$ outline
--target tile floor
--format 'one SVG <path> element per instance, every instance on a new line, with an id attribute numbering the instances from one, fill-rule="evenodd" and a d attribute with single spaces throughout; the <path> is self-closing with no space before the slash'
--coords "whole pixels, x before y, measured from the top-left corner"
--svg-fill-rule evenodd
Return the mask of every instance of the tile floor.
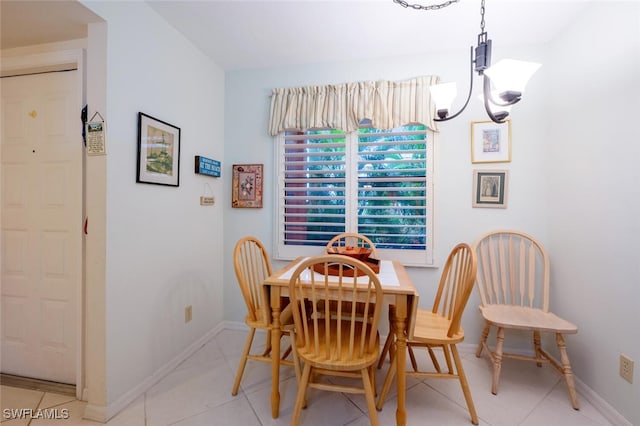
<path id="1" fill-rule="evenodd" d="M 270 411 L 270 364 L 248 361 L 241 389 L 235 398 L 230 392 L 239 359 L 247 333 L 243 331 L 224 330 L 110 421 L 109 426 L 137 426 L 288 425 L 295 399 L 296 383 L 292 368 L 284 367 L 281 371 L 281 406 L 279 419 L 272 419 Z M 579 394 L 580 411 L 573 410 L 568 399 L 564 382 L 556 372 L 547 366 L 538 369 L 535 364 L 507 360 L 503 366 L 499 395 L 490 394 L 491 370 L 487 357 L 476 358 L 473 353 L 462 353 L 464 365 L 481 425 L 506 426 L 522 425 L 527 426 L 582 426 L 611 424 Z M 85 404 L 69 396 L 3 386 L 1 390 L 2 426 L 27 425 L 35 426 L 57 424 L 67 426 L 100 424 L 82 419 Z M 454 380 L 419 380 L 407 378 L 407 425 L 472 425 L 458 382 Z M 364 398 L 359 395 L 349 395 L 311 390 L 308 397 L 308 408 L 302 413 L 302 424 L 336 426 L 344 425 L 357 426 L 369 424 Z M 64 420 L 28 419 L 6 419 L 10 408 L 33 409 L 33 416 L 47 412 L 70 418 Z M 395 425 L 395 388 L 379 414 L 381 425 Z M 382 384 L 387 363 L 378 376 L 378 388 Z"/>

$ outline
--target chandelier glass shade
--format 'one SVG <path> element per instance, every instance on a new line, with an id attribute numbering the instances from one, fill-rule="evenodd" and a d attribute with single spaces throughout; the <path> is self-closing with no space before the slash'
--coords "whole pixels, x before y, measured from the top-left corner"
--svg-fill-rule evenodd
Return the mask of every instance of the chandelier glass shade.
<path id="1" fill-rule="evenodd" d="M 526 84 L 535 72 L 540 68 L 541 64 L 510 59 L 504 59 L 492 66 L 491 61 L 492 42 L 484 29 L 485 0 L 481 0 L 481 19 L 480 32 L 475 50 L 472 45 L 470 52 L 470 79 L 468 95 L 464 104 L 460 110 L 454 114 L 450 113 L 452 104 L 457 94 L 456 83 L 447 82 L 431 86 L 430 90 L 432 98 L 435 104 L 437 117 L 433 121 L 448 121 L 458 116 L 467 106 L 473 92 L 474 72 L 483 78 L 483 88 L 482 99 L 487 113 L 491 120 L 497 123 L 502 123 L 508 116 L 513 105 L 521 100 Z M 442 4 L 425 6 L 416 4 L 412 5 L 403 0 L 394 0 L 395 3 L 418 10 L 437 10 L 458 2 L 458 0 L 450 0 Z"/>
<path id="2" fill-rule="evenodd" d="M 497 92 L 501 93 L 508 92 L 514 92 L 523 93 L 527 83 L 536 71 L 540 68 L 541 64 L 511 59 L 503 59 L 485 70 L 484 74 L 489 77 Z"/>

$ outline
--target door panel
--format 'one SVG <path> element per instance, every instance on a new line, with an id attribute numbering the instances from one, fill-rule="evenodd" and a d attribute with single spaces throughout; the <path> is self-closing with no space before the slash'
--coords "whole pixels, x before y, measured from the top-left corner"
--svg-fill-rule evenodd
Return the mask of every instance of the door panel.
<path id="1" fill-rule="evenodd" d="M 2 194 L 2 354 L 0 368 L 5 373 L 67 383 L 76 383 L 76 315 L 78 290 L 81 284 L 82 164 L 82 146 L 79 114 L 81 105 L 77 71 L 63 72 L 6 78 L 2 78 Z"/>

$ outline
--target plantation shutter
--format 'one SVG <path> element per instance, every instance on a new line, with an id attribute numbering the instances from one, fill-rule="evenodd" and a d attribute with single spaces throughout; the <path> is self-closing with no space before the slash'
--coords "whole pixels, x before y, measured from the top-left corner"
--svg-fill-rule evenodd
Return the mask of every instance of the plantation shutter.
<path id="1" fill-rule="evenodd" d="M 285 245 L 324 245 L 334 235 L 345 231 L 345 220 L 347 208 L 347 139 L 344 133 L 334 130 L 318 130 L 305 133 L 287 133 L 284 138 L 283 168 L 284 172 L 283 226 Z"/>
<path id="2" fill-rule="evenodd" d="M 426 238 L 432 238 L 427 233 L 427 167 L 426 130 L 424 126 L 405 126 L 406 130 L 382 130 L 367 128 L 361 128 L 358 133 L 358 191 L 357 195 L 358 211 L 358 232 L 367 236 L 380 248 L 410 250 L 426 250 Z"/>
<path id="3" fill-rule="evenodd" d="M 408 125 L 388 130 L 374 129 L 369 121 L 364 119 L 358 132 L 347 133 L 334 129 L 318 129 L 303 131 L 288 131 L 278 137 L 276 156 L 277 174 L 274 258 L 283 259 L 322 254 L 328 241 L 337 234 L 345 232 L 357 232 L 371 238 L 382 257 L 397 259 L 408 265 L 429 265 L 433 263 L 432 178 L 432 142 L 426 138 L 431 134 L 423 124 Z"/>

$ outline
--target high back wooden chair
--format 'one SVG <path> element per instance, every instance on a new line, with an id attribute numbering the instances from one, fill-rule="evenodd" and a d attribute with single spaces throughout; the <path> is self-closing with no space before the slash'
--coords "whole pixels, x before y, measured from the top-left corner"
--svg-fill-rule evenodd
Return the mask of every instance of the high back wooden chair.
<path id="1" fill-rule="evenodd" d="M 232 395 L 236 396 L 245 368 L 248 359 L 265 362 L 271 362 L 270 306 L 267 293 L 263 283 L 266 278 L 272 274 L 272 269 L 268 254 L 263 244 L 256 237 L 248 236 L 237 241 L 233 254 L 235 274 L 247 308 L 247 314 L 244 321 L 250 329 L 240 361 L 232 391 Z M 255 333 L 258 328 L 266 331 L 265 350 L 260 354 L 254 354 L 250 353 Z M 290 308 L 288 307 L 282 311 L 281 318 L 283 329 L 283 334 L 289 334 L 293 321 Z M 281 363 L 285 365 L 294 365 L 298 376 L 297 363 L 284 359 L 290 351 L 285 351 Z"/>
<path id="2" fill-rule="evenodd" d="M 374 243 L 367 237 L 361 234 L 355 233 L 342 233 L 333 237 L 326 245 L 326 254 L 336 254 L 336 249 L 349 247 L 358 248 L 367 248 L 371 250 L 370 257 L 378 259 L 378 253 Z M 332 311 L 336 311 L 336 301 L 332 301 L 330 305 Z M 357 302 L 356 307 L 361 314 L 362 312 L 362 306 Z M 345 306 L 348 310 L 351 302 L 346 302 Z"/>
<path id="3" fill-rule="evenodd" d="M 298 358 L 304 365 L 291 422 L 293 426 L 299 423 L 307 388 L 313 388 L 335 392 L 364 393 L 372 426 L 378 424 L 373 385 L 373 367 L 378 356 L 379 348 L 378 326 L 383 293 L 378 277 L 367 265 L 355 259 L 340 255 L 324 255 L 307 259 L 291 275 L 289 293 L 295 326 L 294 350 Z M 364 386 L 358 387 L 316 381 L 317 376 L 360 377 Z M 354 303 L 346 303 L 356 299 L 362 307 L 364 314 L 359 313 Z M 336 301 L 337 311 L 330 311 L 330 301 Z M 343 309 L 347 305 L 351 309 Z"/>
<path id="4" fill-rule="evenodd" d="M 378 258 L 378 254 L 374 243 L 367 237 L 361 234 L 355 233 L 342 233 L 335 236 L 327 243 L 326 247 L 327 253 L 331 254 L 331 248 L 348 247 L 360 247 L 367 248 L 371 249 L 371 257 Z"/>
<path id="5" fill-rule="evenodd" d="M 496 230 L 481 236 L 475 244 L 478 261 L 477 285 L 481 300 L 480 311 L 485 322 L 485 326 L 475 355 L 479 357 L 485 348 L 493 363 L 493 372 L 492 393 L 497 395 L 501 367 L 503 358 L 511 358 L 536 362 L 539 367 L 545 362 L 550 364 L 563 375 L 567 383 L 569 396 L 574 410 L 579 408 L 572 371 L 563 335 L 577 333 L 577 326 L 561 318 L 549 311 L 549 257 L 542 245 L 534 238 L 522 232 L 511 230 Z M 502 350 L 506 330 L 524 330 L 532 333 L 534 356 L 518 354 L 506 353 Z M 541 348 L 541 336 L 543 332 L 554 333 L 561 360 L 561 365 Z M 494 351 L 486 343 L 491 327 L 496 327 L 496 342 Z"/>
<path id="6" fill-rule="evenodd" d="M 435 365 L 435 371 L 420 371 L 412 356 L 413 371 L 406 371 L 406 375 L 421 378 L 434 378 L 455 379 L 459 380 L 473 425 L 478 425 L 478 418 L 460 357 L 456 345 L 464 340 L 464 332 L 461 326 L 461 318 L 474 285 L 477 269 L 476 255 L 471 246 L 465 243 L 460 243 L 451 252 L 444 266 L 439 285 L 431 310 L 414 309 L 409 323 L 409 334 L 407 340 L 408 348 L 423 347 L 438 347 L 442 348 L 446 360 L 448 371 L 442 373 L 432 352 L 428 352 Z M 396 365 L 397 359 L 394 355 L 377 402 L 377 408 L 381 410 L 387 396 L 396 372 Z M 394 352 L 394 344 L 389 349 Z"/>

